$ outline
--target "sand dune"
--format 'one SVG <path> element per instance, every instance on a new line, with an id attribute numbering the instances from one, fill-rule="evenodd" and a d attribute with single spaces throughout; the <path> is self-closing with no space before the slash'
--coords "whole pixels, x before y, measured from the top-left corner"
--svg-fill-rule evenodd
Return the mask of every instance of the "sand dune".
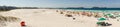
<path id="1" fill-rule="evenodd" d="M 0 27 L 8 26 L 7 25 L 7 23 L 13 22 L 17 22 L 20 21 L 20 18 L 18 18 L 10 16 L 2 16 L 1 14 L 0 19 Z"/>

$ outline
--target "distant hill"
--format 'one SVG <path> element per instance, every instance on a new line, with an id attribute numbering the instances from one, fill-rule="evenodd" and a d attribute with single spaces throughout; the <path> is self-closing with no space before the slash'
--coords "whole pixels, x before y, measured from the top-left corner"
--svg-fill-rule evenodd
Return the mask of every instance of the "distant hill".
<path id="1" fill-rule="evenodd" d="M 36 7 L 21 7 L 9 6 L 0 6 L 0 11 L 7 11 L 15 9 L 39 9 Z"/>
<path id="2" fill-rule="evenodd" d="M 120 10 L 120 8 L 111 8 L 101 7 L 97 7 L 89 8 L 79 7 L 77 8 L 73 7 L 70 7 L 66 8 L 57 8 L 60 9 L 72 9 L 83 10 Z"/>
<path id="3" fill-rule="evenodd" d="M 17 9 L 17 7 L 13 6 L 0 6 L 0 11 L 8 11 L 13 9 Z"/>
<path id="4" fill-rule="evenodd" d="M 120 10 L 120 8 L 112 8 L 100 7 L 94 7 L 90 8 L 78 7 L 68 7 L 64 8 L 66 7 L 60 8 L 50 8 L 46 7 L 48 8 L 44 8 L 32 7 L 22 7 L 10 6 L 0 6 L 0 11 L 7 11 L 15 9 L 69 9 L 82 10 Z"/>

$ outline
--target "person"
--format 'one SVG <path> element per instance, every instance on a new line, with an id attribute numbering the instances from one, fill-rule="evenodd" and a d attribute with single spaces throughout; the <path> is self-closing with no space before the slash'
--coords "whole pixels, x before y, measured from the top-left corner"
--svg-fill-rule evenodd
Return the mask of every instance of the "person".
<path id="1" fill-rule="evenodd" d="M 74 17 L 72 15 L 68 14 L 64 15 L 68 17 Z"/>
<path id="2" fill-rule="evenodd" d="M 62 12 L 60 12 L 60 14 L 65 14 Z"/>
<path id="3" fill-rule="evenodd" d="M 25 22 L 23 21 L 20 23 L 21 27 L 26 27 Z"/>
<path id="4" fill-rule="evenodd" d="M 76 18 L 73 18 L 74 21 Z"/>
<path id="5" fill-rule="evenodd" d="M 120 17 L 115 18 L 117 19 L 118 22 L 120 19 Z"/>

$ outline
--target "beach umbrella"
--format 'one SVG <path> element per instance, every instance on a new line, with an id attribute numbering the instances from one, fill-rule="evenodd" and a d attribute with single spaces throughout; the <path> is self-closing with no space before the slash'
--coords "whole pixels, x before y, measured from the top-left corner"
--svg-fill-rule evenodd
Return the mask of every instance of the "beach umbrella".
<path id="1" fill-rule="evenodd" d="M 97 20 L 102 21 L 106 20 L 106 18 L 102 18 L 104 17 L 100 18 Z"/>
<path id="2" fill-rule="evenodd" d="M 105 14 L 105 16 L 109 16 L 110 17 L 114 15 L 112 14 Z"/>
<path id="3" fill-rule="evenodd" d="M 113 16 L 113 14 L 106 14 L 109 16 Z"/>

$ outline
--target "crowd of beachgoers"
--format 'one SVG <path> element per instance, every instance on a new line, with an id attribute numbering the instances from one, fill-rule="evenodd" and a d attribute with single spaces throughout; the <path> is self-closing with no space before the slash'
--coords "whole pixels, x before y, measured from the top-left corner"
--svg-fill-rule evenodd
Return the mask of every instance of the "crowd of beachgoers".
<path id="1" fill-rule="evenodd" d="M 120 17 L 120 13 L 118 12 L 113 12 L 109 13 L 105 12 L 107 13 L 97 12 L 92 12 L 80 11 L 81 12 L 76 11 L 72 11 L 60 10 L 56 10 L 56 12 L 59 12 L 61 14 L 65 14 L 65 16 L 69 15 L 73 16 L 74 15 L 78 15 L 78 16 L 82 15 L 90 17 L 101 18 L 99 17 L 109 18 L 113 18 L 114 19 Z"/>
<path id="2" fill-rule="evenodd" d="M 120 19 L 120 13 L 118 12 L 113 12 L 109 13 L 105 12 L 107 13 L 97 12 L 90 12 L 86 11 L 88 12 L 84 11 L 72 11 L 60 10 L 56 10 L 56 12 L 59 12 L 57 13 L 62 14 L 68 17 L 73 17 L 73 19 L 74 20 L 77 18 L 74 18 L 74 16 L 84 16 L 97 18 L 95 19 L 99 21 L 95 23 L 98 24 L 100 24 L 104 26 L 110 26 L 113 25 L 107 22 L 105 22 L 106 20 L 109 21 L 109 19 L 116 19 L 116 21 L 119 21 Z"/>

